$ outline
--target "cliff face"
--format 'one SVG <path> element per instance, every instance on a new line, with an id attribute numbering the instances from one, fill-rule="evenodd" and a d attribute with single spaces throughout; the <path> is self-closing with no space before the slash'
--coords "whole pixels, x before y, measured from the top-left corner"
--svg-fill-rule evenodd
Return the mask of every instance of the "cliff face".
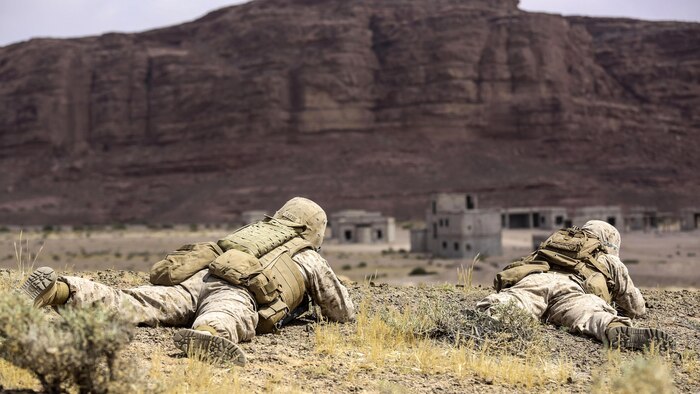
<path id="1" fill-rule="evenodd" d="M 261 0 L 220 10 L 191 23 L 137 34 L 114 34 L 70 40 L 39 39 L 0 48 L 0 223 L 156 221 L 166 222 L 227 221 L 246 208 L 273 208 L 295 194 L 310 196 L 331 210 L 356 207 L 378 209 L 403 217 L 422 217 L 430 191 L 476 191 L 487 205 L 559 204 L 654 204 L 669 208 L 700 203 L 700 68 L 700 24 L 588 18 L 526 13 L 517 9 L 517 0 Z"/>

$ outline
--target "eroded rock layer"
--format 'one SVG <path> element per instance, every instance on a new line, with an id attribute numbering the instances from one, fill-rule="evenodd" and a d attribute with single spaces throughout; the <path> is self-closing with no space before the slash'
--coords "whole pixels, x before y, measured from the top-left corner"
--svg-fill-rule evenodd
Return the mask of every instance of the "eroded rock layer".
<path id="1" fill-rule="evenodd" d="M 700 24 L 572 17 L 519 11 L 516 0 L 260 0 L 214 12 L 194 22 L 137 34 L 114 34 L 76 39 L 37 39 L 0 48 L 0 223 L 182 222 L 230 221 L 245 208 L 274 208 L 293 195 L 307 195 L 331 210 L 346 208 L 380 209 L 403 218 L 422 217 L 430 191 L 475 191 L 483 204 L 494 206 L 538 204 L 651 204 L 670 209 L 700 203 Z"/>

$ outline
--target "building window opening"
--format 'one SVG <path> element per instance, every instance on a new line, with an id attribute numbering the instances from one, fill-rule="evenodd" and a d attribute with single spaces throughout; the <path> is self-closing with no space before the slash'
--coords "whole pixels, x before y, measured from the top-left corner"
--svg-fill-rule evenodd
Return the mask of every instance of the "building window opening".
<path id="1" fill-rule="evenodd" d="M 441 219 L 439 219 L 439 226 L 442 227 L 443 227 L 443 220 Z"/>
<path id="2" fill-rule="evenodd" d="M 606 218 L 608 219 L 606 220 L 610 225 L 615 226 L 616 220 L 614 219 L 616 218 L 611 216 Z"/>
<path id="3" fill-rule="evenodd" d="M 432 213 L 435 214 L 436 214 L 437 207 L 436 206 L 436 201 L 432 201 Z"/>
<path id="4" fill-rule="evenodd" d="M 459 250 L 459 244 L 460 243 L 456 242 L 454 244 L 454 250 L 457 251 Z"/>
<path id="5" fill-rule="evenodd" d="M 557 217 L 556 215 L 555 221 L 556 225 L 561 225 L 564 221 L 564 220 L 563 216 L 559 215 Z"/>
<path id="6" fill-rule="evenodd" d="M 539 227 L 540 223 L 540 214 L 538 213 L 533 213 L 532 216 L 532 227 Z"/>
<path id="7" fill-rule="evenodd" d="M 437 227 L 437 223 L 434 222 L 433 225 L 433 238 L 436 239 L 437 239 L 438 232 Z"/>
<path id="8" fill-rule="evenodd" d="M 445 219 L 445 227 L 449 227 L 449 219 Z"/>
<path id="9" fill-rule="evenodd" d="M 447 249 L 447 242 L 445 241 L 442 242 L 442 247 L 443 249 Z"/>
<path id="10" fill-rule="evenodd" d="M 506 227 L 506 216 L 505 214 L 501 214 L 501 227 L 504 228 Z"/>
<path id="11" fill-rule="evenodd" d="M 380 229 L 376 231 L 376 238 L 379 240 L 383 239 L 383 233 L 381 229 Z"/>
<path id="12" fill-rule="evenodd" d="M 468 252 L 469 251 L 471 250 L 471 245 L 467 243 L 466 245 L 465 243 L 465 248 Z"/>
<path id="13" fill-rule="evenodd" d="M 345 230 L 344 234 L 345 240 L 352 240 L 352 231 L 350 230 Z"/>
<path id="14" fill-rule="evenodd" d="M 466 198 L 466 208 L 467 210 L 471 210 L 475 208 L 473 199 L 471 195 L 467 195 Z"/>

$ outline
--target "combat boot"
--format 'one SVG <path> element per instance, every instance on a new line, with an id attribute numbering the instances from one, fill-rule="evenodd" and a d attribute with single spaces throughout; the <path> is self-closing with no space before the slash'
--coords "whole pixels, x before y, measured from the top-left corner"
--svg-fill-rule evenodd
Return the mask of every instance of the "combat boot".
<path id="1" fill-rule="evenodd" d="M 52 268 L 48 267 L 40 267 L 31 273 L 21 288 L 21 291 L 27 295 L 34 303 L 34 307 L 40 307 L 58 305 L 62 305 L 66 303 L 70 294 L 68 284 L 57 280 L 58 276 Z"/>
<path id="2" fill-rule="evenodd" d="M 631 327 L 614 323 L 612 323 L 606 330 L 607 345 L 612 348 L 623 348 L 637 350 L 641 350 L 650 346 L 653 341 L 658 349 L 669 349 L 673 347 L 673 343 L 669 335 L 660 329 Z"/>
<path id="3" fill-rule="evenodd" d="M 188 357 L 200 358 L 205 361 L 215 364 L 224 365 L 231 363 L 235 365 L 242 366 L 246 365 L 246 357 L 244 353 L 237 344 L 229 340 L 218 335 L 214 329 L 206 326 L 193 329 L 181 329 L 175 333 L 173 339 L 176 346 L 181 350 L 186 353 Z"/>

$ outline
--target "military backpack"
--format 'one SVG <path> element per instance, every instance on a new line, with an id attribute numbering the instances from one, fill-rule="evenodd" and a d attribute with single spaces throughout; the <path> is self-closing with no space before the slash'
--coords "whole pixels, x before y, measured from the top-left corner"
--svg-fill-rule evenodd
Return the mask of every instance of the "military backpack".
<path id="1" fill-rule="evenodd" d="M 600 297 L 607 302 L 611 302 L 610 290 L 614 284 L 608 268 L 597 260 L 598 255 L 605 253 L 599 240 L 575 226 L 570 228 L 558 230 L 540 245 L 537 250 L 525 257 L 509 265 L 501 272 L 497 274 L 494 280 L 494 286 L 497 291 L 514 285 L 528 275 L 552 270 L 571 273 L 576 281 L 580 283 L 585 291 Z"/>

